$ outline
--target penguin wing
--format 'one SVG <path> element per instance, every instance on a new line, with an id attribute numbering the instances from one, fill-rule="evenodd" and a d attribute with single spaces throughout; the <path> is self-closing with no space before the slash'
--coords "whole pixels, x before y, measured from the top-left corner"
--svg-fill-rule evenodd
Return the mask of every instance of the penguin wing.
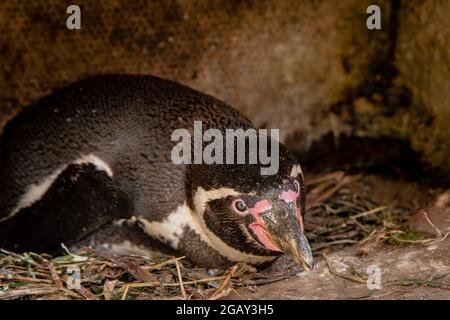
<path id="1" fill-rule="evenodd" d="M 13 217 L 0 223 L 0 247 L 18 252 L 23 251 L 46 252 L 55 253 L 60 251 L 62 242 L 68 246 L 80 241 L 101 227 L 118 219 L 131 217 L 132 209 L 126 196 L 118 190 L 113 179 L 104 172 L 96 169 L 95 165 L 88 163 L 83 164 L 71 164 L 62 172 L 58 176 L 44 195 L 39 201 L 28 207 L 22 209 Z"/>

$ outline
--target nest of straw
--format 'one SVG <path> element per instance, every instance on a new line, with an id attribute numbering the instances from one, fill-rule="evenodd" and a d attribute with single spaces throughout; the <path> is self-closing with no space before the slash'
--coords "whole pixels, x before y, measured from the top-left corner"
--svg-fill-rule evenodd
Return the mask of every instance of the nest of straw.
<path id="1" fill-rule="evenodd" d="M 237 264 L 226 270 L 209 270 L 193 266 L 182 257 L 169 257 L 156 261 L 143 257 L 134 256 L 120 257 L 84 247 L 81 251 L 73 253 L 66 250 L 66 255 L 54 257 L 45 254 L 25 253 L 21 254 L 0 250 L 0 299 L 194 299 L 219 299 L 227 296 L 232 292 L 239 294 L 235 289 L 244 287 L 251 290 L 258 286 L 282 280 L 301 272 L 300 268 L 284 257 L 268 269 L 260 270 L 245 264 Z M 358 244 L 362 254 L 367 253 L 381 242 L 398 243 L 421 239 L 421 235 L 413 235 L 399 226 L 410 213 L 404 208 L 392 208 L 384 204 L 376 203 L 370 198 L 370 188 L 361 176 L 348 176 L 341 172 L 335 172 L 326 175 L 309 179 L 307 183 L 308 190 L 306 233 L 316 256 L 350 245 Z"/>

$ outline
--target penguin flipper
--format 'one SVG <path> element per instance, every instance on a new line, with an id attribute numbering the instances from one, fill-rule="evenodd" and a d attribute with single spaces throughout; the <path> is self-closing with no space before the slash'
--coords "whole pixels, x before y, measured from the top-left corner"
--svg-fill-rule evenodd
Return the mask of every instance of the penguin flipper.
<path id="1" fill-rule="evenodd" d="M 22 209 L 13 217 L 0 223 L 0 247 L 6 249 L 18 252 L 27 251 L 54 253 L 61 252 L 61 243 L 70 246 L 80 241 L 98 229 L 118 219 L 129 218 L 132 213 L 132 209 L 126 196 L 118 190 L 112 178 L 107 175 L 104 171 L 100 171 L 91 163 L 71 164 L 59 175 L 45 194 L 39 201 L 28 207 Z"/>

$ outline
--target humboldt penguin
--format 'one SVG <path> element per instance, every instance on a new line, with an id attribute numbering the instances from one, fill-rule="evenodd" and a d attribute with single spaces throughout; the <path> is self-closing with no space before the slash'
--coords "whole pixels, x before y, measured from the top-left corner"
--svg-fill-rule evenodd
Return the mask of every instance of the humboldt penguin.
<path id="1" fill-rule="evenodd" d="M 57 253 L 63 243 L 69 248 L 88 246 L 118 254 L 134 254 L 152 257 L 159 254 L 183 255 L 194 264 L 211 268 L 228 266 L 238 262 L 260 265 L 268 264 L 284 253 L 308 271 L 313 268 L 313 257 L 303 230 L 303 217 L 305 213 L 305 194 L 302 170 L 295 157 L 279 141 L 279 168 L 275 175 L 261 175 L 262 164 L 174 163 L 170 156 L 175 143 L 171 138 L 173 131 L 181 127 L 192 131 L 195 121 L 202 121 L 203 129 L 214 128 L 224 132 L 227 128 L 248 130 L 254 126 L 245 116 L 225 103 L 180 84 L 153 76 L 133 75 L 100 75 L 86 78 L 56 91 L 23 110 L 5 126 L 0 139 L 0 247 L 11 250 Z"/>

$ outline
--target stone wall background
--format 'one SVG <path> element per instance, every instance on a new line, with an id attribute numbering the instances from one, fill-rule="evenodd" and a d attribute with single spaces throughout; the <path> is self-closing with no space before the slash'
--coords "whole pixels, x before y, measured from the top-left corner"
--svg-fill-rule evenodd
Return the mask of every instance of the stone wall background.
<path id="1" fill-rule="evenodd" d="M 450 1 L 444 0 L 377 0 L 237 1 L 233 0 L 193 1 L 147 1 L 139 0 L 81 1 L 51 0 L 43 1 L 5 0 L 0 3 L 0 126 L 4 124 L 23 107 L 56 88 L 91 74 L 119 72 L 157 75 L 178 81 L 223 100 L 244 112 L 257 126 L 280 128 L 283 141 L 298 151 L 307 151 L 314 143 L 330 133 L 337 139 L 342 136 L 359 137 L 394 137 L 407 141 L 426 163 L 450 173 L 450 24 L 447 15 L 450 10 Z M 80 5 L 82 12 L 82 30 L 70 31 L 65 28 L 67 6 L 73 3 Z M 382 30 L 370 31 L 366 28 L 366 7 L 371 4 L 379 4 L 382 10 Z"/>
<path id="2" fill-rule="evenodd" d="M 400 20 L 399 33 L 395 61 L 399 71 L 398 82 L 403 84 L 411 90 L 413 99 L 411 109 L 400 117 L 402 134 L 409 138 L 414 148 L 423 152 L 430 163 L 442 166 L 450 170 L 450 18 L 450 1 L 442 0 L 438 1 L 405 1 L 400 11 Z"/>

